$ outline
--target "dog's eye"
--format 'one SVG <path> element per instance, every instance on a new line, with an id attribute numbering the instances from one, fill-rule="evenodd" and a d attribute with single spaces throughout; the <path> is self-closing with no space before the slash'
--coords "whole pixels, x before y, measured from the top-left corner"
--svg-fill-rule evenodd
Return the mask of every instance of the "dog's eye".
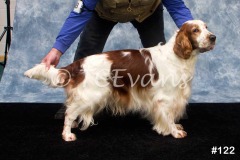
<path id="1" fill-rule="evenodd" d="M 199 29 L 195 28 L 196 29 L 193 29 L 194 34 L 195 33 L 199 32 Z"/>

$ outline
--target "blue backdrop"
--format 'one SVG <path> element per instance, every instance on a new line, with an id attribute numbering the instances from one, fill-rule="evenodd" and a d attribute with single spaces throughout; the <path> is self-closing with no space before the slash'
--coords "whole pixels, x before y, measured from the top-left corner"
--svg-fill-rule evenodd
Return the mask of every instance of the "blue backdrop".
<path id="1" fill-rule="evenodd" d="M 63 0 L 17 0 L 16 10 L 14 24 L 13 38 L 8 60 L 0 86 L 0 102 L 63 102 L 65 97 L 63 89 L 53 89 L 46 86 L 37 81 L 28 79 L 23 76 L 24 71 L 25 71 L 41 61 L 51 48 L 60 29 L 65 19 L 69 13 L 75 6 L 76 0 L 69 1 Z M 240 0 L 185 0 L 186 5 L 190 8 L 195 19 L 200 19 L 204 21 L 208 24 L 210 30 L 217 35 L 217 45 L 214 51 L 209 52 L 200 56 L 196 68 L 196 74 L 193 83 L 193 94 L 191 98 L 191 102 L 240 102 L 240 24 L 240 11 L 239 13 L 240 4 Z M 141 48 L 141 44 L 137 32 L 129 23 L 124 24 L 119 24 L 115 27 L 110 36 L 104 50 L 111 50 L 127 48 Z M 167 11 L 165 9 L 165 30 L 166 38 L 169 39 L 173 32 L 177 29 Z M 72 62 L 73 57 L 78 39 L 62 58 L 59 67 L 64 66 Z"/>

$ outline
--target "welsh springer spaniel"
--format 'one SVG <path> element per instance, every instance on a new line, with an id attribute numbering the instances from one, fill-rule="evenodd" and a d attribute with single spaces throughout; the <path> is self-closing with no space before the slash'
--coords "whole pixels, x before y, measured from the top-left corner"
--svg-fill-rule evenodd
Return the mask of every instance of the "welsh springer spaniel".
<path id="1" fill-rule="evenodd" d="M 42 81 L 53 87 L 64 87 L 67 95 L 66 104 L 67 109 L 65 115 L 64 130 L 63 128 L 62 136 L 65 141 L 72 141 L 76 140 L 76 136 L 71 132 L 71 127 L 76 127 L 82 121 L 82 130 L 88 129 L 89 125 L 94 124 L 93 116 L 106 108 L 110 110 L 115 114 L 125 114 L 129 112 L 139 112 L 153 124 L 153 128 L 156 132 L 165 136 L 170 134 L 176 138 L 185 138 L 187 134 L 181 125 L 175 123 L 183 116 L 191 91 L 191 83 L 198 54 L 213 49 L 216 41 L 216 36 L 209 32 L 205 23 L 199 20 L 193 20 L 185 23 L 183 25 L 165 45 L 158 45 L 150 48 L 146 48 L 138 50 L 123 50 L 111 51 L 86 57 L 58 70 L 52 66 L 47 70 L 44 64 L 39 64 L 24 73 L 27 77 L 37 79 Z M 78 122 L 74 121 L 78 119 Z"/>

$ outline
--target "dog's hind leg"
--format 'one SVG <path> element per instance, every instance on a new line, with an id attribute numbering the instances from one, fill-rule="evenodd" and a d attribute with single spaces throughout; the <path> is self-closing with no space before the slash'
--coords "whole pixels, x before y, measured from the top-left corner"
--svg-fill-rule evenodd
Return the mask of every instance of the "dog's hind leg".
<path id="1" fill-rule="evenodd" d="M 110 93 L 109 88 L 105 87 L 101 87 L 95 86 L 91 84 L 86 84 L 84 85 L 88 85 L 88 87 L 80 86 L 78 86 L 77 90 L 69 91 L 71 92 L 69 93 L 74 92 L 74 94 L 68 94 L 69 96 L 66 102 L 67 109 L 65 114 L 65 118 L 64 127 L 62 134 L 64 140 L 67 141 L 72 141 L 76 140 L 76 136 L 72 133 L 71 132 L 71 127 L 75 127 L 78 126 L 78 123 L 82 122 L 82 125 L 81 130 L 85 130 L 90 126 L 88 125 L 94 124 L 93 117 L 95 113 L 99 112 L 105 108 L 109 98 Z M 75 120 L 79 117 L 79 120 L 77 124 L 76 124 Z"/>
<path id="2" fill-rule="evenodd" d="M 76 104 L 70 104 L 72 105 L 68 105 L 65 114 L 64 126 L 62 134 L 62 138 L 66 141 L 75 141 L 76 139 L 76 138 L 75 134 L 71 133 L 71 128 L 73 124 L 73 123 L 76 119 L 78 116 L 79 115 L 77 109 L 78 111 L 78 108 Z"/>
<path id="3" fill-rule="evenodd" d="M 86 104 L 82 103 L 76 103 L 76 102 L 68 106 L 66 111 L 65 116 L 64 128 L 62 134 L 63 139 L 66 141 L 72 141 L 76 140 L 76 138 L 75 134 L 71 133 L 71 128 L 76 128 L 81 121 L 82 123 L 81 131 L 82 130 L 86 130 L 89 126 L 94 124 L 94 122 L 93 117 L 95 113 L 99 112 L 105 107 L 106 107 L 105 103 L 103 103 L 99 100 L 94 103 L 92 101 L 91 106 L 87 106 Z M 79 118 L 77 121 L 75 120 L 78 118 Z"/>

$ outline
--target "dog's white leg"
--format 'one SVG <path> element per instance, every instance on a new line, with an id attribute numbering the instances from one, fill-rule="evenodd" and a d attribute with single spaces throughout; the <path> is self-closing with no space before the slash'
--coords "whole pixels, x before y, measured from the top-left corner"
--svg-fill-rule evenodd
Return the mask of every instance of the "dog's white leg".
<path id="1" fill-rule="evenodd" d="M 153 122 L 154 124 L 153 129 L 159 133 L 160 134 L 165 135 L 163 136 L 171 134 L 173 137 L 178 138 L 183 138 L 187 136 L 187 134 L 183 129 L 182 125 L 178 124 L 175 124 L 175 117 L 172 105 L 171 103 L 157 103 L 153 112 L 152 111 L 153 117 Z"/>
<path id="2" fill-rule="evenodd" d="M 66 141 L 75 141 L 76 139 L 76 138 L 75 134 L 71 133 L 71 128 L 73 125 L 74 119 L 75 121 L 78 115 L 77 108 L 78 107 L 74 105 L 70 105 L 66 107 L 68 108 L 67 109 L 65 115 L 64 126 L 62 134 L 63 139 Z"/>
<path id="3" fill-rule="evenodd" d="M 163 111 L 160 111 L 153 113 L 153 126 L 154 124 L 153 129 L 154 130 L 158 133 L 164 135 L 162 136 L 167 136 L 167 135 L 171 134 L 171 131 L 169 126 L 166 120 L 164 113 L 160 113 Z"/>
<path id="4" fill-rule="evenodd" d="M 94 125 L 93 114 L 94 116 L 95 112 L 99 111 L 99 104 L 94 105 L 93 107 L 84 105 L 83 103 L 79 102 L 80 103 L 75 102 L 74 105 L 71 105 L 67 108 L 65 116 L 64 128 L 62 134 L 63 139 L 66 141 L 72 141 L 76 140 L 76 138 L 75 134 L 71 133 L 71 128 L 77 128 L 80 122 L 82 122 L 82 128 L 81 126 L 80 130 L 86 130 L 90 125 Z M 80 119 L 76 120 L 78 116 L 79 118 Z"/>

